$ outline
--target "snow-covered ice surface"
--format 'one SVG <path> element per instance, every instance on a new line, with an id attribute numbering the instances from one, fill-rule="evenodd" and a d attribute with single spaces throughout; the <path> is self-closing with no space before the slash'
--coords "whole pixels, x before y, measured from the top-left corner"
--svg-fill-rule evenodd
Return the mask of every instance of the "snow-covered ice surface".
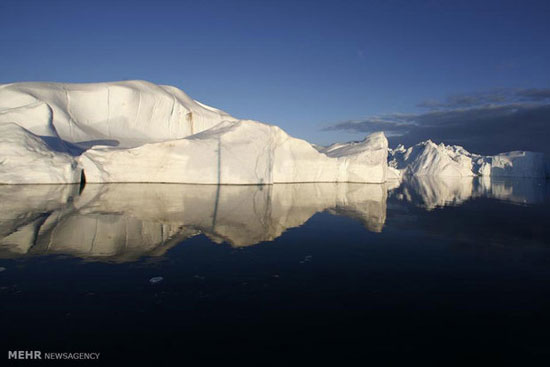
<path id="1" fill-rule="evenodd" d="M 544 157 L 542 153 L 522 151 L 514 151 L 491 156 L 483 156 L 469 152 L 461 146 L 440 144 L 436 144 L 430 140 L 406 148 L 402 145 L 389 150 L 388 161 L 390 176 L 430 176 L 453 177 L 490 176 L 521 177 L 546 177 Z"/>
<path id="2" fill-rule="evenodd" d="M 194 134 L 207 129 L 222 121 L 236 120 L 228 114 L 195 101 L 178 88 L 153 84 L 145 81 L 122 81 L 119 82 L 79 84 L 31 82 L 0 85 L 0 122 L 14 122 L 40 136 L 59 137 L 63 140 L 77 145 L 84 149 L 97 144 L 125 147 L 134 147 L 150 142 L 177 139 Z"/>
<path id="3" fill-rule="evenodd" d="M 15 124 L 24 128 L 35 138 L 40 137 L 44 143 L 39 150 L 71 154 L 78 157 L 72 162 L 73 174 L 63 180 L 53 173 L 51 179 L 36 176 L 27 163 L 38 161 L 35 156 L 25 158 L 22 151 L 18 171 L 26 174 L 24 178 L 11 173 L 12 166 L 0 165 L 0 183 L 73 183 L 83 169 L 88 182 L 154 182 L 220 184 L 262 184 L 302 182 L 348 182 L 381 183 L 386 181 L 387 159 L 387 140 L 382 132 L 373 134 L 363 141 L 324 153 L 319 151 L 306 141 L 291 137 L 278 127 L 254 121 L 236 119 L 224 112 L 197 102 L 175 87 L 161 86 L 141 81 L 87 84 L 32 83 L 15 83 L 0 86 L 0 124 Z M 50 161 L 43 161 L 43 166 L 58 170 Z M 30 139 L 20 139 L 23 147 Z M 8 144 L 17 144 L 17 140 L 11 139 Z"/>

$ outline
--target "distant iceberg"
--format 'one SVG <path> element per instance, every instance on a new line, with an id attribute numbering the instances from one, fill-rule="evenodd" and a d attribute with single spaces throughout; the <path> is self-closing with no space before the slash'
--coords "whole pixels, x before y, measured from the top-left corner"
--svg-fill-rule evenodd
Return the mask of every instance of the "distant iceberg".
<path id="1" fill-rule="evenodd" d="M 489 156 L 484 156 L 468 152 L 464 147 L 454 145 L 436 144 L 429 139 L 406 149 L 402 144 L 394 149 L 389 149 L 388 158 L 389 171 L 395 176 L 430 176 L 453 177 L 489 176 L 502 177 L 520 177 L 541 178 L 546 176 L 544 157 L 542 153 L 523 151 L 515 151 Z"/>

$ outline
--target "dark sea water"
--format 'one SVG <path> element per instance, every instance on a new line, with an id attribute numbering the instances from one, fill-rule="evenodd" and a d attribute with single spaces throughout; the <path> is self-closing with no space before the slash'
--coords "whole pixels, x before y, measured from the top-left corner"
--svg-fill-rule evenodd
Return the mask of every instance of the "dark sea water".
<path id="1" fill-rule="evenodd" d="M 48 364 L 99 365 L 128 365 L 143 361 L 153 365 L 318 365 L 321 361 L 337 365 L 407 365 L 493 362 L 497 365 L 546 365 L 550 357 L 550 182 L 542 180 L 413 179 L 399 185 L 305 184 L 263 186 L 129 185 L 88 185 L 81 191 L 78 186 L 0 186 L 0 299 L 2 362 L 21 364 L 6 358 L 9 350 L 36 350 L 44 352 L 101 352 L 100 360 Z M 48 361 L 27 361 L 29 365 L 39 365 Z"/>

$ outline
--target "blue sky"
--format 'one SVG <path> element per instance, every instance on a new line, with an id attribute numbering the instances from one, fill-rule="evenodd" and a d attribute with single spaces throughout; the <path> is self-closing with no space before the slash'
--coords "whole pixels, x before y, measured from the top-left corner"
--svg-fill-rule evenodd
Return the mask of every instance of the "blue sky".
<path id="1" fill-rule="evenodd" d="M 389 131 L 393 145 L 401 140 L 408 143 L 425 137 L 425 124 L 434 125 L 434 110 L 454 114 L 454 132 L 461 118 L 471 118 L 471 114 L 460 114 L 464 109 L 490 111 L 500 106 L 511 115 L 518 112 L 510 104 L 536 109 L 537 119 L 522 128 L 523 114 L 504 126 L 507 130 L 497 149 L 522 149 L 541 150 L 542 141 L 532 142 L 529 136 L 550 133 L 547 108 L 550 101 L 544 94 L 550 87 L 550 1 L 281 1 L 15 1 L 5 0 L 0 3 L 0 83 L 29 81 L 90 82 L 138 79 L 178 86 L 194 98 L 243 118 L 250 118 L 279 125 L 293 135 L 321 144 L 342 140 L 358 140 L 375 128 L 386 128 L 379 123 L 404 123 L 398 116 L 406 114 L 411 131 L 400 127 Z M 479 149 L 470 135 L 457 138 L 439 130 L 428 129 L 435 139 Z M 470 133 L 489 137 L 503 115 L 495 114 L 489 124 L 470 119 L 465 125 L 484 125 Z M 521 146 L 513 146 L 513 128 L 528 129 Z M 489 98 L 482 101 L 478 97 L 504 94 L 508 97 L 502 100 Z M 474 97 L 475 103 L 455 104 L 458 99 L 467 100 Z M 528 99 L 529 90 L 539 97 Z"/>

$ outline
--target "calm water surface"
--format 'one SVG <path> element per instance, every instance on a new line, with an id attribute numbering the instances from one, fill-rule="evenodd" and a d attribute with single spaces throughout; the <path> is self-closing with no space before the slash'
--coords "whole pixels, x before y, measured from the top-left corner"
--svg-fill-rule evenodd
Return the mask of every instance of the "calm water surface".
<path id="1" fill-rule="evenodd" d="M 123 365 L 144 360 L 159 365 L 173 361 L 203 364 L 306 365 L 325 360 L 347 366 L 358 356 L 365 363 L 467 362 L 491 361 L 503 364 L 530 365 L 550 358 L 550 183 L 543 180 L 461 180 L 413 179 L 399 185 L 327 184 L 301 184 L 262 186 L 128 185 L 46 186 L 0 186 L 0 305 L 2 346 L 6 355 L 8 350 L 40 350 L 44 352 L 101 352 L 100 364 Z M 151 283 L 153 277 L 162 277 L 161 282 Z"/>

